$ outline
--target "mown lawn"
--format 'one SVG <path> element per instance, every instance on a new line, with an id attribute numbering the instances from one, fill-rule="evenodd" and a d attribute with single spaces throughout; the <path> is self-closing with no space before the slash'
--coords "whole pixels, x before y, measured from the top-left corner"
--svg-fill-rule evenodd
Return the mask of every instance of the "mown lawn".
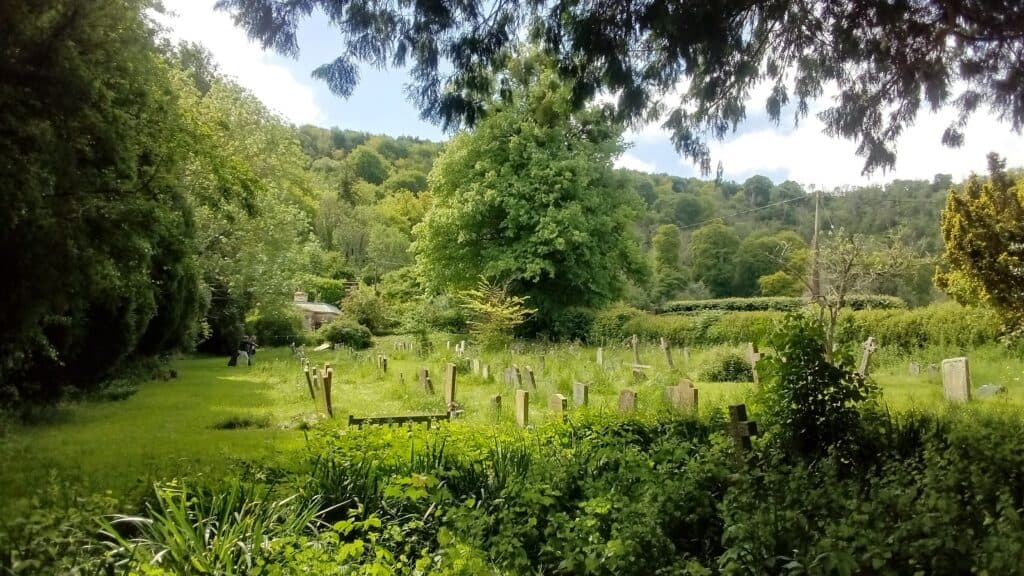
<path id="1" fill-rule="evenodd" d="M 54 480 L 84 494 L 109 490 L 122 497 L 146 491 L 154 479 L 201 474 L 215 476 L 235 473 L 234 465 L 242 460 L 285 464 L 306 446 L 301 424 L 316 417 L 316 406 L 307 393 L 300 366 L 287 349 L 260 351 L 255 366 L 228 368 L 225 359 L 189 357 L 174 361 L 178 379 L 142 384 L 138 393 L 123 401 L 79 404 L 61 408 L 52 421 L 18 428 L 0 440 L 0 482 L 5 510 Z M 540 425 L 549 417 L 548 404 L 551 394 L 562 393 L 572 402 L 572 382 L 577 380 L 591 383 L 590 410 L 616 411 L 619 390 L 627 386 L 637 389 L 640 414 L 667 410 L 663 389 L 685 376 L 694 378 L 700 391 L 700 413 L 705 417 L 734 402 L 752 402 L 750 383 L 707 383 L 695 378 L 713 351 L 693 349 L 688 362 L 680 351 L 675 352 L 676 370 L 669 370 L 662 352 L 655 346 L 644 347 L 641 361 L 652 366 L 645 381 L 635 383 L 629 368 L 633 355 L 625 346 L 605 349 L 605 368 L 596 366 L 594 348 L 563 346 L 545 348 L 530 346 L 515 354 L 484 355 L 482 361 L 490 365 L 491 382 L 471 374 L 464 359 L 457 380 L 457 400 L 465 410 L 464 425 L 479 426 L 482 432 L 493 426 L 514 427 L 514 389 L 503 384 L 503 367 L 515 363 L 525 372 L 527 365 L 535 370 L 537 389 L 530 393 L 530 421 Z M 348 414 L 363 416 L 443 412 L 443 368 L 448 361 L 460 362 L 443 339 L 436 341 L 436 352 L 424 360 L 411 351 L 393 350 L 396 337 L 379 339 L 377 348 L 360 352 L 344 351 L 310 352 L 310 361 L 318 365 L 331 361 L 335 370 L 334 393 L 335 425 L 341 427 Z M 880 353 L 873 369 L 884 400 L 894 410 L 944 408 L 940 375 L 929 372 L 928 366 L 953 353 L 934 349 L 909 358 Z M 995 346 L 970 352 L 975 387 L 991 382 L 1007 386 L 1009 394 L 976 402 L 994 408 L 1024 406 L 1023 362 Z M 425 394 L 416 377 L 420 367 L 430 369 L 436 394 Z M 376 358 L 380 352 L 390 357 L 387 375 L 377 369 Z M 920 377 L 910 376 L 906 365 L 914 359 L 923 365 Z M 492 410 L 491 397 L 502 394 L 502 410 Z M 230 423 L 243 423 L 243 427 L 220 429 Z"/>

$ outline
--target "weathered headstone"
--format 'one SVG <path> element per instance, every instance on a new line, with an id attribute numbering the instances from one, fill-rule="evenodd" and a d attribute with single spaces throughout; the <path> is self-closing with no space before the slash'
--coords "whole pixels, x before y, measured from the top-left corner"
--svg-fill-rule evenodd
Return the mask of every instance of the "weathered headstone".
<path id="1" fill-rule="evenodd" d="M 921 372 L 921 365 L 916 362 L 910 362 L 908 369 L 910 376 L 919 376 Z"/>
<path id="2" fill-rule="evenodd" d="M 1005 386 L 991 384 L 987 384 L 978 388 L 975 394 L 976 397 L 980 398 L 991 397 L 1006 394 L 1007 390 Z"/>
<path id="3" fill-rule="evenodd" d="M 425 391 L 427 388 L 427 381 L 429 378 L 429 369 L 423 368 L 418 371 L 419 381 L 421 386 Z"/>
<path id="4" fill-rule="evenodd" d="M 513 385 L 518 389 L 523 389 L 522 373 L 517 365 L 513 365 L 511 372 L 513 381 Z"/>
<path id="5" fill-rule="evenodd" d="M 380 360 L 380 367 L 381 371 L 385 374 L 387 374 L 388 368 L 388 359 L 386 356 L 382 356 Z"/>
<path id="6" fill-rule="evenodd" d="M 942 373 L 943 385 L 946 399 L 952 402 L 967 402 L 971 399 L 969 366 L 967 357 L 959 357 L 957 358 L 946 359 L 942 361 Z"/>
<path id="7" fill-rule="evenodd" d="M 698 408 L 698 389 L 694 387 L 690 380 L 684 379 L 676 386 L 666 387 L 666 393 L 669 401 L 673 408 L 680 411 L 689 411 L 696 412 Z"/>
<path id="8" fill-rule="evenodd" d="M 534 372 L 530 366 L 526 366 L 525 369 L 527 384 L 529 390 L 536 390 L 536 381 Z"/>
<path id="9" fill-rule="evenodd" d="M 516 390 L 516 398 L 515 413 L 516 421 L 520 427 L 526 427 L 528 424 L 529 398 L 529 392 L 525 390 Z"/>
<path id="10" fill-rule="evenodd" d="M 424 382 L 424 389 L 427 394 L 434 395 L 434 389 L 432 381 L 432 378 L 428 376 Z"/>
<path id="11" fill-rule="evenodd" d="M 315 391 L 312 380 L 308 365 L 304 367 L 304 374 L 308 389 L 311 396 L 311 399 L 315 400 Z"/>
<path id="12" fill-rule="evenodd" d="M 862 346 L 863 350 L 861 361 L 859 367 L 858 373 L 863 376 L 867 376 L 870 359 L 873 354 L 878 348 L 876 341 L 873 337 L 869 337 Z"/>
<path id="13" fill-rule="evenodd" d="M 633 354 L 633 364 L 637 365 L 641 364 L 639 350 L 639 339 L 637 335 L 633 334 L 630 340 L 631 345 Z"/>
<path id="14" fill-rule="evenodd" d="M 444 397 L 446 405 L 452 405 L 456 399 L 456 367 L 454 363 L 449 363 L 446 368 L 444 390 Z"/>
<path id="15" fill-rule="evenodd" d="M 674 369 L 675 368 L 672 356 L 671 348 L 665 337 L 661 337 L 660 341 L 660 345 L 665 355 L 667 364 L 670 369 Z"/>
<path id="16" fill-rule="evenodd" d="M 748 343 L 748 359 L 751 365 L 753 386 L 755 390 L 760 389 L 759 374 L 757 370 L 757 363 L 761 358 L 761 354 L 758 349 L 757 345 L 753 343 Z"/>
<path id="17" fill-rule="evenodd" d="M 471 368 L 474 375 L 479 375 L 481 370 L 481 364 L 480 359 L 474 358 L 471 362 Z"/>
<path id="18" fill-rule="evenodd" d="M 620 413 L 633 413 L 636 409 L 636 405 L 637 395 L 635 391 L 630 389 L 625 389 L 620 392 L 618 403 L 618 408 Z"/>
<path id="19" fill-rule="evenodd" d="M 482 379 L 486 381 L 490 381 L 491 376 L 490 375 L 490 366 L 486 364 L 481 367 L 481 375 Z"/>
<path id="20" fill-rule="evenodd" d="M 581 382 L 574 381 L 573 386 L 573 398 L 575 406 L 587 406 L 589 402 L 589 385 Z"/>
<path id="21" fill-rule="evenodd" d="M 560 421 L 564 419 L 564 415 L 568 408 L 567 398 L 561 394 L 553 394 L 549 400 L 549 411 L 551 412 L 552 418 Z"/>
<path id="22" fill-rule="evenodd" d="M 596 362 L 599 367 L 604 367 L 604 354 L 603 347 L 598 347 L 596 353 Z"/>
<path id="23" fill-rule="evenodd" d="M 745 404 L 729 406 L 730 421 L 727 423 L 729 434 L 733 439 L 738 450 L 744 451 L 751 449 L 751 437 L 759 435 L 756 422 L 748 421 Z"/>

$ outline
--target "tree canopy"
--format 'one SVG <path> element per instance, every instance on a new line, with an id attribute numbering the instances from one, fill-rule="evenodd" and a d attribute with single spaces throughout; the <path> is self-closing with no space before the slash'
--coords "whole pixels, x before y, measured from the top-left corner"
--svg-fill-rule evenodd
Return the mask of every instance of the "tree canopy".
<path id="1" fill-rule="evenodd" d="M 748 115 L 747 100 L 756 85 L 769 86 L 764 112 L 776 122 L 789 113 L 796 122 L 810 113 L 810 103 L 836 90 L 836 100 L 819 114 L 829 135 L 856 140 L 867 171 L 895 165 L 895 141 L 922 108 L 952 106 L 960 113 L 941 138 L 946 145 L 957 146 L 963 142 L 963 129 L 972 114 L 985 106 L 1018 132 L 1024 124 L 1024 6 L 1017 0 L 866 0 L 760 1 L 734 0 L 593 2 L 532 0 L 521 2 L 432 2 L 307 0 L 295 3 L 272 0 L 219 0 L 216 6 L 230 11 L 249 36 L 288 55 L 298 53 L 297 26 L 315 10 L 322 10 L 341 33 L 340 56 L 313 72 L 337 94 L 348 97 L 358 83 L 358 65 L 365 62 L 377 67 L 411 66 L 412 96 L 425 116 L 449 126 L 473 125 L 488 112 L 493 92 L 508 93 L 502 72 L 525 35 L 541 41 L 557 62 L 560 74 L 573 80 L 572 101 L 579 108 L 603 90 L 615 96 L 618 117 L 629 122 L 661 117 L 677 149 L 710 173 L 711 161 L 707 139 L 723 137 Z M 667 95 L 683 87 L 677 98 Z"/>

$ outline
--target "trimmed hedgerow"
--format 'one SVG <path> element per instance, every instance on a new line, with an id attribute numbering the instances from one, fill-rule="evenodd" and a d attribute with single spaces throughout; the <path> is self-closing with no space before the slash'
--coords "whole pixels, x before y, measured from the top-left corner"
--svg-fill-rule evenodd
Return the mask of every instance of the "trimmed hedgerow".
<path id="1" fill-rule="evenodd" d="M 757 297 L 755 298 L 733 298 L 694 300 L 686 300 L 669 302 L 656 309 L 657 313 L 663 314 L 684 313 L 697 313 L 711 311 L 792 311 L 808 305 L 808 299 L 796 297 Z M 901 298 L 885 295 L 852 295 L 847 298 L 847 307 L 854 310 L 906 309 L 906 304 Z"/>

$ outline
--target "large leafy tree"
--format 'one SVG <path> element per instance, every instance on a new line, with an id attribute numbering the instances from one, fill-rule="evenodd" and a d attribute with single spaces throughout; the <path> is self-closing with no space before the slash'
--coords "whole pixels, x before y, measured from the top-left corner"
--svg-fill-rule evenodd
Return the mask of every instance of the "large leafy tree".
<path id="1" fill-rule="evenodd" d="M 942 233 L 946 248 L 944 257 L 947 268 L 936 275 L 938 285 L 963 303 L 972 304 L 981 301 L 987 301 L 1002 311 L 1012 327 L 1019 330 L 1024 324 L 1024 178 L 1007 173 L 1004 160 L 992 153 L 988 158 L 989 174 L 987 179 L 975 176 L 968 181 L 962 191 L 949 193 L 942 217 Z"/>
<path id="2" fill-rule="evenodd" d="M 734 230 L 725 224 L 713 223 L 700 228 L 692 235 L 690 245 L 694 279 L 704 283 L 715 297 L 731 296 L 735 266 L 734 260 L 740 244 L 740 239 Z"/>
<path id="3" fill-rule="evenodd" d="M 202 306 L 192 238 L 192 214 L 178 184 L 181 178 L 183 129 L 175 95 L 144 15 L 145 1 L 16 0 L 0 3 L 0 185 L 5 200 L 0 205 L 0 290 L 0 404 L 29 399 L 55 399 L 64 385 L 85 387 L 102 379 L 134 355 L 160 353 L 188 342 Z"/>
<path id="4" fill-rule="evenodd" d="M 310 0 L 287 2 L 276 0 L 219 0 L 217 6 L 230 11 L 251 37 L 290 55 L 298 52 L 297 25 L 316 10 L 322 10 L 341 31 L 340 56 L 313 72 L 340 95 L 349 96 L 357 83 L 360 62 L 380 67 L 411 65 L 412 94 L 425 116 L 449 125 L 474 124 L 488 111 L 491 95 L 502 81 L 490 71 L 503 68 L 528 24 L 558 61 L 559 72 L 575 81 L 571 98 L 579 106 L 603 90 L 616 96 L 619 118 L 633 120 L 661 114 L 678 150 L 711 171 L 708 137 L 722 137 L 747 116 L 746 102 L 754 86 L 766 82 L 770 87 L 764 106 L 769 116 L 778 122 L 790 103 L 796 120 L 809 114 L 810 104 L 833 86 L 839 94 L 820 115 L 829 134 L 856 140 L 867 170 L 895 164 L 894 143 L 905 127 L 912 124 L 920 108 L 955 107 L 960 114 L 943 136 L 943 143 L 959 146 L 968 117 L 985 106 L 1018 131 L 1024 122 L 1024 5 L 1018 0 L 764 0 L 638 0 L 615 2 L 568 0 L 406 2 L 398 0 Z M 679 86 L 687 86 L 676 100 L 662 97 Z"/>
<path id="5" fill-rule="evenodd" d="M 638 244 L 629 227 L 643 203 L 633 190 L 620 188 L 610 165 L 621 149 L 620 130 L 606 120 L 601 110 L 573 111 L 570 90 L 554 72 L 531 59 L 518 60 L 506 80 L 512 94 L 510 102 L 500 105 L 474 131 L 458 134 L 435 163 L 429 178 L 434 203 L 422 223 L 415 227 L 414 249 L 422 281 L 431 288 L 460 291 L 474 287 L 481 278 L 508 288 L 512 296 L 529 296 L 529 305 L 538 309 L 535 328 L 545 328 L 564 307 L 602 304 L 619 296 L 628 278 L 644 270 Z"/>

